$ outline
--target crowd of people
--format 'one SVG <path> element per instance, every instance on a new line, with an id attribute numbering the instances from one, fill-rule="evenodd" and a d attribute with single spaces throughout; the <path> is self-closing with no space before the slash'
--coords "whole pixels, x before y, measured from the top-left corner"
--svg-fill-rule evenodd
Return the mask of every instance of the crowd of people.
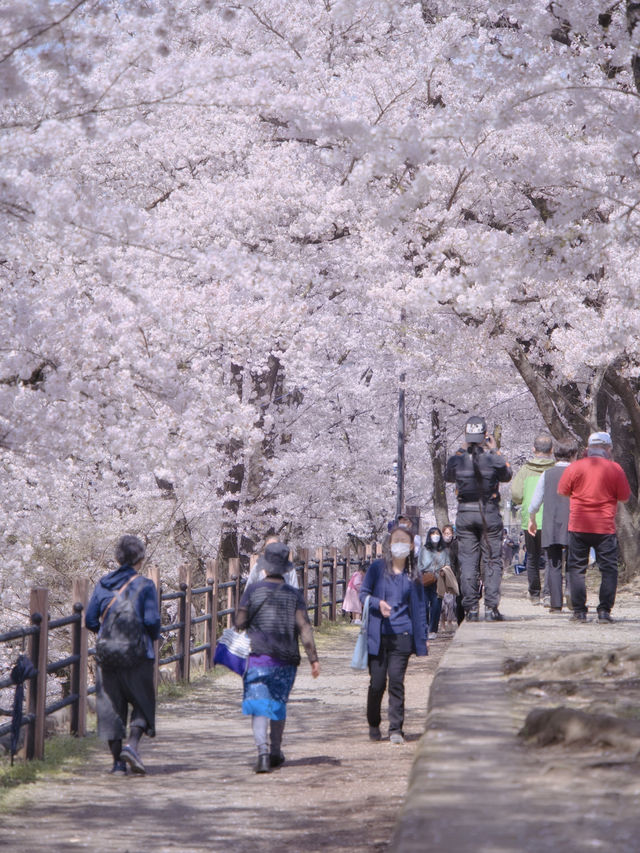
<path id="1" fill-rule="evenodd" d="M 389 523 L 380 557 L 355 572 L 348 581 L 342 608 L 354 623 L 365 623 L 369 683 L 365 700 L 369 739 L 381 741 L 382 699 L 387 691 L 389 739 L 392 744 L 404 744 L 405 676 L 411 655 L 424 656 L 441 629 L 480 620 L 480 602 L 484 601 L 484 621 L 499 622 L 504 618 L 499 609 L 502 573 L 515 556 L 518 547 L 504 527 L 500 507 L 500 485 L 512 481 L 512 468 L 500 451 L 483 418 L 473 416 L 465 424 L 465 444 L 446 461 L 445 480 L 455 484 L 457 503 L 456 525 L 430 526 L 422 543 L 409 517 L 400 515 Z M 585 574 L 592 551 L 601 574 L 597 620 L 609 624 L 617 590 L 618 558 L 615 519 L 617 504 L 630 498 L 630 487 L 622 467 L 612 459 L 612 440 L 606 431 L 591 433 L 584 457 L 578 459 L 578 445 L 570 441 L 556 442 L 544 432 L 534 437 L 532 457 L 519 469 L 512 483 L 512 501 L 521 507 L 527 566 L 528 597 L 534 606 L 546 602 L 551 610 L 560 613 L 566 596 L 577 624 L 587 622 Z M 113 760 L 112 774 L 146 773 L 139 751 L 142 734 L 155 735 L 154 642 L 161 632 L 157 596 L 153 582 L 138 573 L 145 556 L 145 545 L 136 536 L 123 536 L 116 549 L 118 568 L 99 580 L 86 611 L 86 626 L 98 634 L 95 653 L 99 664 L 96 683 L 99 734 L 107 740 Z M 314 678 L 318 678 L 320 667 L 306 604 L 286 545 L 274 536 L 266 540 L 264 551 L 251 572 L 236 611 L 235 628 L 248 634 L 250 649 L 244 670 L 242 712 L 250 717 L 257 754 L 256 773 L 268 773 L 285 762 L 282 744 L 288 698 L 300 663 L 299 642 L 303 645 Z M 127 719 L 131 728 L 125 744 Z M 544 585 L 540 580 L 544 560 Z"/>

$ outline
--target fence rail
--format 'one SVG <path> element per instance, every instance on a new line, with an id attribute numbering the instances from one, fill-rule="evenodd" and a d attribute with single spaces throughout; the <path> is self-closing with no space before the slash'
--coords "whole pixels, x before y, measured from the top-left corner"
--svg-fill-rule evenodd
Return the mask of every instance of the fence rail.
<path id="1" fill-rule="evenodd" d="M 86 735 L 88 696 L 96 692 L 92 679 L 94 668 L 95 648 L 89 646 L 89 633 L 84 624 L 84 612 L 88 603 L 89 587 L 87 579 L 76 579 L 72 586 L 72 614 L 54 619 L 49 618 L 49 592 L 47 588 L 33 588 L 30 595 L 30 625 L 18 628 L 0 635 L 0 643 L 28 642 L 27 653 L 37 673 L 28 681 L 27 706 L 21 725 L 26 726 L 25 755 L 26 759 L 42 759 L 44 755 L 46 717 L 66 707 L 71 707 L 69 727 L 72 734 L 81 737 Z M 222 629 L 230 626 L 243 588 L 239 558 L 231 558 L 223 570 L 216 559 L 208 562 L 206 586 L 193 587 L 191 567 L 180 567 L 177 591 L 163 591 L 159 570 L 154 566 L 147 573 L 156 586 L 161 614 L 165 615 L 175 601 L 177 606 L 174 620 L 161 625 L 161 639 L 155 642 L 155 689 L 160 681 L 160 668 L 175 664 L 174 674 L 177 681 L 190 681 L 192 657 L 200 654 L 205 670 L 212 667 L 216 640 Z M 309 549 L 300 551 L 293 562 L 314 626 L 320 626 L 325 619 L 336 621 L 351 572 L 377 555 L 374 543 L 354 556 L 347 548 L 342 554 L 336 548 L 315 550 L 313 558 Z M 47 705 L 47 677 L 69 669 L 68 695 Z M 54 661 L 49 660 L 50 633 L 69 628 L 69 654 Z M 10 676 L 0 678 L 0 690 L 15 686 Z M 0 737 L 12 731 L 10 722 L 0 726 Z M 251 568 L 257 557 L 250 558 Z"/>

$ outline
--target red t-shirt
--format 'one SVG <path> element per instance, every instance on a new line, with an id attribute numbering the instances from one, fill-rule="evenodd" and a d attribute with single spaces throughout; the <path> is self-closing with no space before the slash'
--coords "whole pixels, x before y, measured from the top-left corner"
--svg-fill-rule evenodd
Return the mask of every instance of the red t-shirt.
<path id="1" fill-rule="evenodd" d="M 570 497 L 569 531 L 580 533 L 594 533 L 607 534 L 616 532 L 615 519 L 618 501 L 626 501 L 630 496 L 630 488 L 626 475 L 619 464 L 611 460 L 598 456 L 588 456 L 569 465 L 562 474 L 557 488 L 558 494 Z"/>

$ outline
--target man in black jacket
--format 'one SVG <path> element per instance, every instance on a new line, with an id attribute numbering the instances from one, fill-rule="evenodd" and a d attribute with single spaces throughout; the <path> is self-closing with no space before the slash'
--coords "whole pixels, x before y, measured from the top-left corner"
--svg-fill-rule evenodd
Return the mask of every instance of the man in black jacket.
<path id="1" fill-rule="evenodd" d="M 500 511 L 499 483 L 509 482 L 512 476 L 511 466 L 497 449 L 494 437 L 486 435 L 486 422 L 482 417 L 474 416 L 468 419 L 465 428 L 465 445 L 448 459 L 445 471 L 445 481 L 456 483 L 458 510 L 456 521 L 461 577 L 462 603 L 468 620 L 475 621 L 479 619 L 480 575 L 481 556 L 485 564 L 484 581 L 485 621 L 503 621 L 498 609 L 502 571 L 501 548 L 503 523 Z"/>

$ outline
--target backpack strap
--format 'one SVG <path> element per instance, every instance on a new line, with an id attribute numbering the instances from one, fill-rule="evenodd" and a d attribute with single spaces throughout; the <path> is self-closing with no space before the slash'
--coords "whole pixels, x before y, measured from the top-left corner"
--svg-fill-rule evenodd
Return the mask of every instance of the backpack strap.
<path id="1" fill-rule="evenodd" d="M 138 575 L 137 573 L 133 573 L 135 574 L 119 588 L 115 593 L 113 597 L 108 604 L 102 614 L 102 622 L 104 623 L 106 616 L 108 611 L 115 601 L 120 594 L 126 590 L 126 589 Z"/>

